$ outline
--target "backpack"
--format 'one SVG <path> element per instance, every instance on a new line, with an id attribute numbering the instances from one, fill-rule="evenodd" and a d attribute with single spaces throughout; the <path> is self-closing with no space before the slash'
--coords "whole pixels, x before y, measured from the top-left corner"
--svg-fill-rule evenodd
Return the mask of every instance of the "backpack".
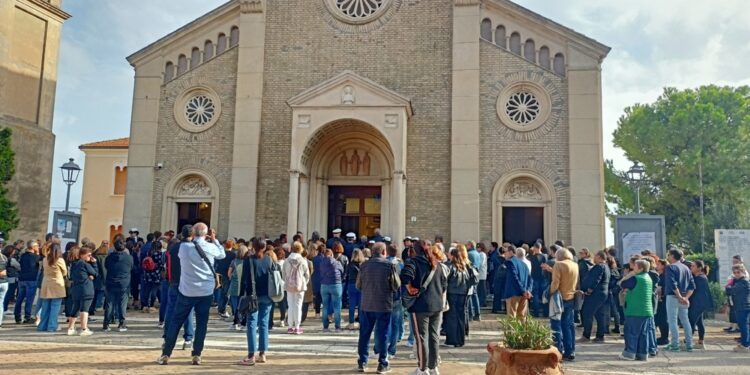
<path id="1" fill-rule="evenodd" d="M 281 302 L 284 298 L 284 282 L 278 264 L 273 264 L 269 273 L 268 288 L 268 295 L 270 299 L 274 302 Z"/>
<path id="2" fill-rule="evenodd" d="M 289 273 L 285 279 L 286 289 L 291 292 L 296 292 L 294 293 L 302 292 L 306 286 L 306 283 L 304 282 L 301 268 L 302 264 L 300 261 L 288 259 L 286 262 L 289 262 L 291 267 L 290 268 Z M 294 261 L 294 263 L 291 262 Z"/>
<path id="3" fill-rule="evenodd" d="M 147 256 L 143 259 L 142 264 L 142 268 L 147 272 L 151 272 L 155 270 L 157 266 L 155 262 L 151 256 Z"/>

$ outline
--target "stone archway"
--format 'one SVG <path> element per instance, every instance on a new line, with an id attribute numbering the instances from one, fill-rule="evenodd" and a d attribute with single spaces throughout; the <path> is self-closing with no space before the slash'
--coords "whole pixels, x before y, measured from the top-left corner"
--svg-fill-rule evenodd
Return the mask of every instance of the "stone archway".
<path id="1" fill-rule="evenodd" d="M 556 195 L 553 185 L 544 177 L 533 170 L 523 170 L 516 170 L 506 174 L 498 180 L 493 189 L 492 198 L 492 237 L 502 241 L 511 234 L 503 232 L 510 226 L 505 221 L 510 214 L 515 220 L 526 215 L 529 226 L 539 225 L 539 228 L 524 228 L 530 233 L 540 233 L 546 245 L 557 238 L 557 212 Z M 531 238 L 523 241 L 530 244 L 537 238 Z"/>
<path id="2" fill-rule="evenodd" d="M 218 223 L 219 201 L 219 191 L 218 184 L 214 177 L 208 173 L 204 171 L 196 169 L 184 170 L 172 177 L 166 186 L 162 212 L 161 228 L 165 230 L 171 229 L 175 230 L 179 230 L 180 223 L 181 209 L 184 210 L 189 205 L 196 205 L 196 209 L 204 211 L 201 214 L 203 221 Z"/>

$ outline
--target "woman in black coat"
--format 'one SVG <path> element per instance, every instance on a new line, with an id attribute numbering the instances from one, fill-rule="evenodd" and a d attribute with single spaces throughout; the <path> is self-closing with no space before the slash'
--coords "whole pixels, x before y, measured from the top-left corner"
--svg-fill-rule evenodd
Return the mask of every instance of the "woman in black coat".
<path id="1" fill-rule="evenodd" d="M 494 292 L 492 313 L 498 314 L 505 310 L 505 304 L 502 295 L 505 288 L 505 283 L 507 275 L 507 267 L 504 261 L 501 261 L 495 269 L 493 286 Z M 501 247 L 497 250 L 500 254 L 500 258 L 504 260 L 503 255 L 508 248 Z"/>
<path id="2" fill-rule="evenodd" d="M 695 289 L 690 299 L 689 314 L 689 321 L 695 333 L 697 327 L 699 338 L 695 349 L 704 349 L 705 325 L 704 327 L 703 316 L 705 312 L 714 310 L 714 306 L 713 299 L 709 287 L 709 282 L 706 275 L 709 270 L 703 261 L 697 260 L 691 265 L 691 271 L 694 277 Z"/>

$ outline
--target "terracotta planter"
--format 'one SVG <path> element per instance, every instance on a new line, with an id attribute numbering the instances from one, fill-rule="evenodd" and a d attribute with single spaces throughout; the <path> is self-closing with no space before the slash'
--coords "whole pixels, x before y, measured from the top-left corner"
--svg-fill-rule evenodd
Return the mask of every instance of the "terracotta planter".
<path id="1" fill-rule="evenodd" d="M 486 366 L 486 375 L 556 375 L 564 373 L 561 363 L 562 361 L 562 356 L 555 346 L 545 350 L 516 350 L 508 349 L 497 343 L 491 343 L 486 346 L 490 356 Z"/>

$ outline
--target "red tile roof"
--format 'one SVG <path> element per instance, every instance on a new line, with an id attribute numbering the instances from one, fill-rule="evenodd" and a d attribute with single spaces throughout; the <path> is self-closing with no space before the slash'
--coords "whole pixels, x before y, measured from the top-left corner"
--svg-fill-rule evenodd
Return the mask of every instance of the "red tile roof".
<path id="1" fill-rule="evenodd" d="M 121 139 L 107 140 L 98 142 L 90 143 L 79 146 L 79 149 L 83 150 L 86 149 L 127 149 L 129 145 L 129 138 L 119 138 Z"/>

